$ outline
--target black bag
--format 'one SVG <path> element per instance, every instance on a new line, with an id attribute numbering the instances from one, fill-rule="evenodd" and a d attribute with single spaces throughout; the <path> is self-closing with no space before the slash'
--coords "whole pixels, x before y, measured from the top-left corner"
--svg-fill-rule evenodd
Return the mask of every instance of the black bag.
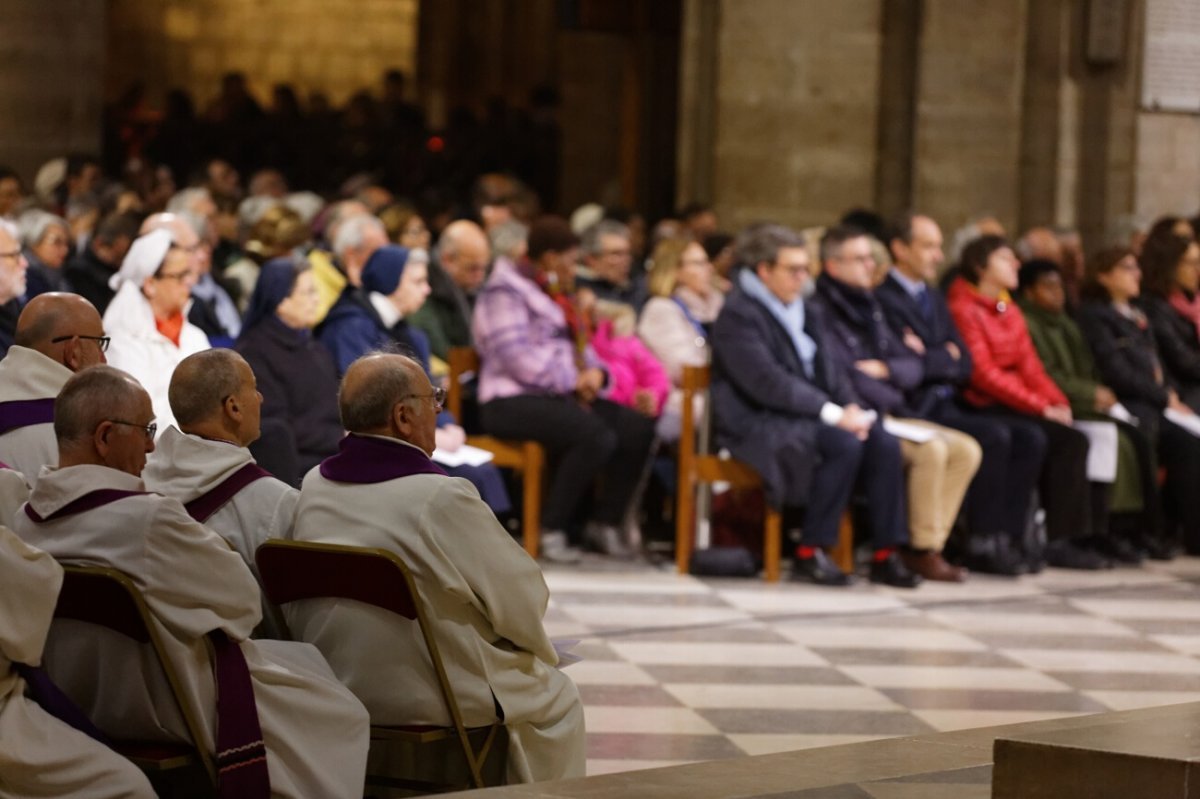
<path id="1" fill-rule="evenodd" d="M 699 576 L 726 577 L 755 577 L 759 570 L 751 551 L 743 547 L 727 547 L 715 546 L 705 549 L 694 551 L 691 556 L 689 570 L 691 574 Z"/>

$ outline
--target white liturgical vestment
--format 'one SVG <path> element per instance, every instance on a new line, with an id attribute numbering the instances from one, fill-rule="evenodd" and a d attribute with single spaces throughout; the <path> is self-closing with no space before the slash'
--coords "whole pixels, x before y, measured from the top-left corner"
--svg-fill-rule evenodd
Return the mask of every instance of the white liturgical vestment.
<path id="1" fill-rule="evenodd" d="M 13 662 L 39 666 L 62 580 L 62 569 L 51 556 L 27 545 L 6 528 L 0 526 L 0 743 L 0 797 L 37 797 L 146 798 L 156 796 L 149 783 L 137 767 L 102 744 L 53 717 L 25 695 L 26 682 L 13 670 Z"/>
<path id="2" fill-rule="evenodd" d="M 0 468 L 0 525 L 12 527 L 19 509 L 28 498 L 29 490 L 24 477 L 18 472 L 8 468 Z"/>
<path id="3" fill-rule="evenodd" d="M 53 517 L 57 512 L 99 490 L 145 491 L 141 479 L 103 466 L 83 465 L 45 471 L 38 479 L 25 512 L 18 514 L 17 534 L 63 561 L 103 564 L 126 573 L 141 590 L 179 673 L 182 689 L 201 711 L 205 746 L 213 750 L 216 720 L 213 672 L 205 636 L 218 628 L 238 643 L 247 661 L 265 746 L 273 797 L 362 797 L 369 732 L 368 716 L 360 702 L 337 681 L 318 652 L 306 644 L 246 640 L 261 617 L 259 586 L 239 554 L 217 535 L 190 518 L 179 501 L 153 494 L 127 496 L 89 510 Z M 185 730 L 150 652 L 116 633 L 67 621 L 55 625 L 46 652 L 47 668 L 55 682 L 69 694 L 101 729 L 118 730 L 124 737 L 158 740 L 183 740 Z"/>
<path id="4" fill-rule="evenodd" d="M 538 566 L 508 534 L 468 480 L 428 472 L 379 481 L 380 473 L 347 479 L 377 481 L 354 482 L 326 477 L 333 461 L 346 458 L 356 446 L 371 450 L 363 461 L 386 461 L 400 447 L 398 457 L 430 462 L 421 450 L 396 439 L 351 435 L 342 441 L 341 452 L 307 474 L 302 485 L 295 540 L 387 549 L 398 554 L 411 570 L 434 630 L 443 661 L 468 726 L 493 722 L 499 704 L 510 736 L 508 771 L 509 782 L 559 779 L 583 776 L 585 764 L 584 718 L 577 688 L 568 676 L 554 667 L 559 660 L 541 622 L 550 595 Z M 376 724 L 447 724 L 451 723 L 417 626 L 386 611 L 349 601 L 322 599 L 290 603 L 283 610 L 295 638 L 317 644 L 341 680 L 364 702 Z"/>
<path id="5" fill-rule="evenodd" d="M 35 350 L 13 345 L 0 363 L 0 403 L 16 401 L 41 400 L 53 400 L 73 374 L 68 368 Z M 58 462 L 58 452 L 52 421 L 19 428 L 0 434 L 0 461 L 23 474 L 26 480 L 32 485 L 44 465 L 56 466 Z"/>

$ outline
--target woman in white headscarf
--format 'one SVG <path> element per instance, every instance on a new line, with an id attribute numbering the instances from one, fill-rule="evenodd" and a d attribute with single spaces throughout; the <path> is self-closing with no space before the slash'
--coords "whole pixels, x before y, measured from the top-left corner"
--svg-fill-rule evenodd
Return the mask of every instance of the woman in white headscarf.
<path id="1" fill-rule="evenodd" d="M 211 348 L 206 335 L 187 320 L 190 292 L 197 278 L 188 249 L 176 245 L 170 230 L 158 229 L 140 237 L 133 243 L 118 272 L 111 278 L 110 285 L 117 293 L 104 314 L 104 329 L 112 340 L 107 356 L 109 365 L 122 369 L 137 379 L 151 396 L 159 431 L 175 421 L 168 400 L 170 379 L 177 364 L 190 354 Z"/>

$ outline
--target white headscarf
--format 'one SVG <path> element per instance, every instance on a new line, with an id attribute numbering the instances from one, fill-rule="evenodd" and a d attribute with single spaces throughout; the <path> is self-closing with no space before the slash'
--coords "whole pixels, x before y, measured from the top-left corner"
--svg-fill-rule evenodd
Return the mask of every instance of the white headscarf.
<path id="1" fill-rule="evenodd" d="M 161 265 L 173 242 L 173 234 L 167 229 L 157 229 L 138 238 L 134 241 L 124 259 L 119 271 L 110 278 L 109 287 L 115 291 L 120 289 L 123 284 L 130 283 L 139 289 L 147 278 L 155 274 Z"/>

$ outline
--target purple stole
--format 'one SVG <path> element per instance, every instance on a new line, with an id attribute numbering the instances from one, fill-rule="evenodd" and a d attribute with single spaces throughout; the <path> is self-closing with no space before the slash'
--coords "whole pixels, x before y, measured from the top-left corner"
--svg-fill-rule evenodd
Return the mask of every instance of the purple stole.
<path id="1" fill-rule="evenodd" d="M 12 667 L 25 681 L 29 690 L 30 697 L 47 713 L 106 746 L 112 746 L 106 736 L 98 729 L 75 703 L 55 685 L 44 668 L 15 662 Z"/>
<path id="2" fill-rule="evenodd" d="M 221 799 L 269 799 L 270 788 L 265 749 L 248 666 L 239 645 L 219 629 L 207 633 L 214 651 L 214 673 L 217 691 L 216 760 L 218 775 L 218 793 Z M 24 511 L 36 524 L 92 510 L 128 497 L 146 495 L 151 492 L 112 489 L 101 489 L 85 494 L 44 518 L 27 503 Z M 60 715 L 42 702 L 35 692 L 35 698 L 50 712 L 73 726 L 78 726 L 68 718 Z M 44 684 L 50 679 L 43 674 Z M 89 730 L 77 727 L 90 734 Z"/>
<path id="3" fill-rule="evenodd" d="M 446 472 L 419 449 L 399 441 L 358 435 L 351 433 L 343 438 L 339 445 L 339 452 L 321 462 L 319 469 L 322 476 L 330 481 L 360 484 L 373 484 L 418 474 L 433 474 L 448 476 Z"/>
<path id="4" fill-rule="evenodd" d="M 270 473 L 252 461 L 242 466 L 211 490 L 184 504 L 185 510 L 195 520 L 201 523 L 205 522 L 222 507 L 231 500 L 245 487 L 262 478 L 271 477 Z"/>
<path id="5" fill-rule="evenodd" d="M 54 397 L 43 399 L 23 400 L 0 402 L 0 435 L 17 429 L 40 424 L 52 423 L 54 419 Z"/>

